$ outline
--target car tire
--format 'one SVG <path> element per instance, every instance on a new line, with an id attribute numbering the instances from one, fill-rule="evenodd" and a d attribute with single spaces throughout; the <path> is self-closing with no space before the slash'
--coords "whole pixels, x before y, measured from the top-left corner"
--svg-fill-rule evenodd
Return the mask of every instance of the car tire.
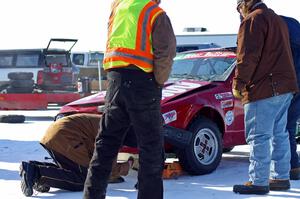
<path id="1" fill-rule="evenodd" d="M 10 83 L 11 87 L 18 88 L 32 88 L 34 84 L 34 80 L 10 80 Z"/>
<path id="2" fill-rule="evenodd" d="M 31 80 L 33 77 L 33 73 L 31 72 L 12 72 L 8 73 L 8 78 L 12 80 Z"/>
<path id="3" fill-rule="evenodd" d="M 48 91 L 59 90 L 63 90 L 63 87 L 61 85 L 53 84 L 42 84 L 44 85 L 40 85 L 40 88 L 43 90 Z"/>
<path id="4" fill-rule="evenodd" d="M 5 83 L 5 84 L 0 85 L 0 92 L 2 92 L 2 90 L 6 89 L 9 85 L 9 83 Z"/>
<path id="5" fill-rule="evenodd" d="M 207 174 L 212 172 L 216 169 L 220 162 L 222 157 L 222 148 L 223 150 L 222 144 L 221 133 L 218 127 L 215 123 L 208 119 L 204 117 L 199 117 L 196 121 L 192 123 L 191 127 L 189 129 L 193 134 L 190 144 L 184 149 L 181 150 L 177 153 L 180 163 L 185 171 L 192 175 L 200 175 Z M 205 148 L 204 150 L 203 145 Z"/>
<path id="6" fill-rule="evenodd" d="M 32 93 L 34 89 L 33 87 L 23 87 L 25 88 L 19 87 L 20 88 L 16 87 L 12 87 L 10 86 L 6 88 L 7 93 Z"/>
<path id="7" fill-rule="evenodd" d="M 0 123 L 24 123 L 25 119 L 25 116 L 23 115 L 0 115 Z"/>

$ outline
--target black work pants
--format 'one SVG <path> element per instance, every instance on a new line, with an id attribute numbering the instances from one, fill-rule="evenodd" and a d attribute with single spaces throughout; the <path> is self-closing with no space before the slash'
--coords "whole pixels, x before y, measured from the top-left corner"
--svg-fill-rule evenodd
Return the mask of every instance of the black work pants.
<path id="1" fill-rule="evenodd" d="M 96 140 L 94 153 L 90 165 L 84 189 L 84 199 L 99 199 L 105 198 L 108 178 L 110 174 L 113 160 L 116 156 L 121 146 L 126 135 L 126 131 L 131 124 L 136 135 L 139 153 L 139 163 L 138 180 L 139 184 L 138 195 L 138 199 L 163 199 L 163 186 L 162 175 L 164 160 L 163 138 L 162 131 L 162 118 L 160 109 L 161 89 L 154 79 L 153 74 L 146 73 L 140 70 L 126 69 L 116 69 L 108 72 L 108 78 L 109 84 L 106 96 L 106 101 L 104 114 L 100 122 L 100 129 Z"/>
<path id="2" fill-rule="evenodd" d="M 56 164 L 44 162 L 32 161 L 28 162 L 32 165 L 33 163 L 38 170 L 39 174 L 38 184 L 51 187 L 63 189 L 71 191 L 82 191 L 83 189 L 87 173 L 87 168 L 82 166 L 78 164 L 58 153 L 45 147 L 45 148 L 49 153 L 55 162 Z"/>

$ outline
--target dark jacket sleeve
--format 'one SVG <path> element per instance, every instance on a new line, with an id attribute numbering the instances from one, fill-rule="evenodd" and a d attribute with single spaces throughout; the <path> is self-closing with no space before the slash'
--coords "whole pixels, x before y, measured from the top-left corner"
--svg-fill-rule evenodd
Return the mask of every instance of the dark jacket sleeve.
<path id="1" fill-rule="evenodd" d="M 156 80 L 158 84 L 162 85 L 168 79 L 171 69 L 173 62 L 173 58 L 175 57 L 176 53 L 176 40 L 172 26 L 169 17 L 165 14 L 167 13 L 161 13 L 156 19 L 156 20 L 153 25 L 152 34 L 152 41 L 154 57 L 154 75 Z"/>
<path id="2" fill-rule="evenodd" d="M 293 58 L 298 84 L 298 88 L 300 88 L 300 24 L 296 19 L 288 17 L 282 16 L 282 17 L 285 21 L 288 27 L 290 40 L 291 48 L 292 48 Z"/>
<path id="3" fill-rule="evenodd" d="M 233 80 L 233 88 L 238 90 L 242 92 L 247 86 L 251 86 L 252 82 L 251 81 L 256 68 L 259 63 L 264 45 L 264 43 L 266 32 L 264 25 L 264 19 L 259 16 L 254 16 L 243 21 L 240 26 L 238 35 L 237 58 L 237 66 L 235 72 L 235 76 Z"/>
<path id="4" fill-rule="evenodd" d="M 298 21 L 296 19 L 288 17 L 284 17 L 284 21 L 285 20 L 289 30 L 290 40 L 292 44 L 299 47 L 300 45 L 300 25 Z"/>

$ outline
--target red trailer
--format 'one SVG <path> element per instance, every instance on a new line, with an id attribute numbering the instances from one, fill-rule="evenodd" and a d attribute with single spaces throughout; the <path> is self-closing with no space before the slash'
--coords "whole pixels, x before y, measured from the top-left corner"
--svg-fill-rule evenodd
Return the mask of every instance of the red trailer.
<path id="1" fill-rule="evenodd" d="M 8 81 L 3 81 L 0 87 L 0 110 L 30 110 L 47 109 L 48 104 L 52 103 L 62 105 L 77 100 L 90 94 L 90 90 L 84 89 L 89 83 L 88 81 L 78 82 L 78 70 L 75 65 L 71 62 L 70 55 L 71 48 L 76 44 L 77 39 L 57 39 L 51 39 L 45 49 L 25 49 L 5 50 L 0 52 L 0 68 L 4 68 L 10 71 L 7 75 Z M 77 83 L 81 83 L 82 92 L 78 92 Z M 8 62 L 4 60 L 11 60 L 11 63 Z M 15 72 L 14 68 L 20 69 Z"/>
<path id="2" fill-rule="evenodd" d="M 56 92 L 34 93 L 6 93 L 0 94 L 0 110 L 40 110 L 47 109 L 48 105 L 53 103 L 54 104 L 63 105 L 70 102 L 77 100 L 81 98 L 89 95 L 89 93 L 67 92 L 58 91 Z"/>

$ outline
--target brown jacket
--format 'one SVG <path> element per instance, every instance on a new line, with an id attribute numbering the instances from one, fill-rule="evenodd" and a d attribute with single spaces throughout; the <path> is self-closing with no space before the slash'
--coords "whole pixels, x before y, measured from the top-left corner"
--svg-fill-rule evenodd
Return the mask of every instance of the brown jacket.
<path id="1" fill-rule="evenodd" d="M 152 44 L 154 56 L 154 75 L 157 82 L 159 84 L 163 85 L 166 80 L 168 79 L 171 69 L 173 62 L 173 58 L 175 57 L 176 53 L 176 40 L 170 20 L 166 14 L 167 13 L 162 13 L 157 17 L 155 22 L 154 23 L 152 33 Z"/>
<path id="2" fill-rule="evenodd" d="M 100 117 L 102 116 L 93 114 L 75 114 L 60 119 L 50 125 L 40 143 L 44 145 L 49 149 L 53 150 L 63 155 L 69 159 L 85 167 L 88 167 L 91 158 L 93 154 L 95 138 L 98 132 Z"/>
<path id="3" fill-rule="evenodd" d="M 237 65 L 233 82 L 233 88 L 238 90 L 243 94 L 242 104 L 290 92 L 298 92 L 295 72 L 289 40 L 288 30 L 286 25 L 282 18 L 276 14 L 264 4 L 261 4 L 252 10 L 252 11 L 242 22 L 240 26 L 238 35 L 237 58 Z"/>

